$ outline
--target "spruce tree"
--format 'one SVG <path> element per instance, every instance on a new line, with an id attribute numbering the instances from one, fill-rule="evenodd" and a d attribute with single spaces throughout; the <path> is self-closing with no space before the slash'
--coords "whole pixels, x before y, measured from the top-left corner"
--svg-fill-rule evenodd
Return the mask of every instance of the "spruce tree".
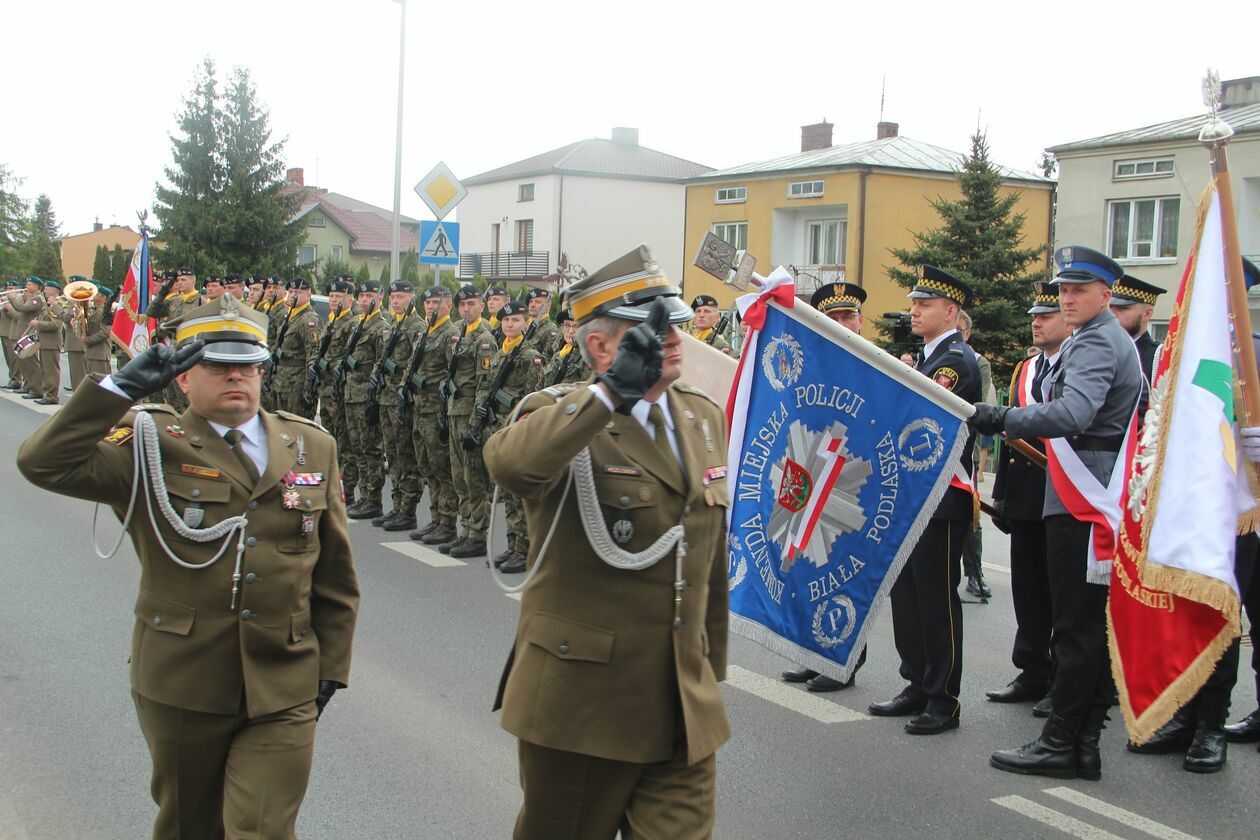
<path id="1" fill-rule="evenodd" d="M 358 282 L 366 282 L 371 280 L 371 273 L 368 265 L 365 261 L 355 273 L 357 283 Z"/>
<path id="2" fill-rule="evenodd" d="M 925 263 L 938 266 L 972 285 L 978 302 L 968 311 L 974 321 L 971 346 L 992 362 L 995 384 L 1006 381 L 1030 340 L 1028 308 L 1031 304 L 1034 280 L 1046 279 L 1047 271 L 1041 262 L 1046 246 L 1022 247 L 1025 215 L 1014 211 L 1019 193 L 1000 194 L 1003 176 L 990 159 L 986 136 L 978 132 L 971 137 L 971 153 L 962 162 L 957 178 L 963 196 L 957 202 L 939 198 L 929 201 L 941 217 L 942 227 L 914 234 L 914 248 L 891 250 L 903 268 L 889 267 L 888 275 L 908 290 L 917 280 L 917 267 Z M 892 345 L 890 337 L 881 342 L 886 348 Z"/>
<path id="3" fill-rule="evenodd" d="M 32 273 L 44 280 L 54 280 L 64 283 L 59 244 L 56 240 L 52 240 L 42 233 L 36 233 L 31 236 L 27 244 L 31 269 Z"/>
<path id="4" fill-rule="evenodd" d="M 381 266 L 381 270 L 377 279 L 381 284 L 383 289 L 385 289 L 391 281 L 390 272 L 390 264 L 387 262 Z"/>
<path id="5" fill-rule="evenodd" d="M 34 206 L 32 225 L 33 233 L 44 236 L 52 241 L 60 237 L 60 226 L 56 219 L 55 213 L 52 207 L 51 200 L 47 194 L 40 194 L 36 199 Z"/>
<path id="6" fill-rule="evenodd" d="M 7 165 L 0 163 L 0 279 L 21 276 L 30 273 L 29 258 L 25 245 L 30 232 L 27 216 L 28 204 L 16 193 L 22 181 L 14 175 Z"/>
<path id="7" fill-rule="evenodd" d="M 134 251 L 130 250 L 125 250 L 117 243 L 112 250 L 110 258 L 111 268 L 109 285 L 115 289 L 120 289 L 125 281 Z"/>
<path id="8" fill-rule="evenodd" d="M 400 256 L 400 279 L 407 280 L 416 283 L 420 281 L 421 275 L 417 249 L 411 248 Z M 433 282 L 432 277 L 432 272 L 430 269 L 428 286 L 432 286 Z"/>
<path id="9" fill-rule="evenodd" d="M 91 278 L 99 284 L 110 285 L 113 278 L 113 273 L 111 265 L 109 250 L 103 245 L 98 245 L 95 252 L 93 263 Z"/>

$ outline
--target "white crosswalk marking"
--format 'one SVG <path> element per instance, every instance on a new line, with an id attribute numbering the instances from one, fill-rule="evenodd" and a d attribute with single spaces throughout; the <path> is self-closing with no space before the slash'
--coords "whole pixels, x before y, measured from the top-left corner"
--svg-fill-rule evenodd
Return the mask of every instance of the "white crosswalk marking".
<path id="1" fill-rule="evenodd" d="M 397 542 L 382 542 L 381 545 L 433 567 L 442 567 L 465 566 L 464 562 L 458 559 L 449 557 L 431 549 L 425 547 L 413 541 L 408 540 Z"/>
<path id="2" fill-rule="evenodd" d="M 1020 796 L 1011 795 L 992 799 L 993 803 L 1017 812 L 1045 825 L 1084 840 L 1124 840 L 1120 836 L 1091 825 L 1076 818 L 1044 806 Z"/>
<path id="3" fill-rule="evenodd" d="M 518 602 L 522 601 L 522 592 L 514 592 L 512 593 L 505 593 L 505 597 L 512 599 Z"/>
<path id="4" fill-rule="evenodd" d="M 776 680 L 734 665 L 727 665 L 726 684 L 823 723 L 845 723 L 870 719 L 868 716 Z"/>
<path id="5" fill-rule="evenodd" d="M 1011 574 L 1011 571 L 1009 567 L 993 563 L 983 562 L 982 566 L 984 569 L 1004 574 Z"/>
<path id="6" fill-rule="evenodd" d="M 1177 830 L 1067 787 L 1046 788 L 1043 792 L 1128 826 L 1162 840 L 1199 840 L 1194 836 Z"/>

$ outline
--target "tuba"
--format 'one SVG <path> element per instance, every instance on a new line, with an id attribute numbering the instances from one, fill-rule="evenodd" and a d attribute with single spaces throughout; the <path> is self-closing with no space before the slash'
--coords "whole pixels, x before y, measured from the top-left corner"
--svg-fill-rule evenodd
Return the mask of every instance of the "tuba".
<path id="1" fill-rule="evenodd" d="M 95 308 L 94 299 L 98 292 L 98 286 L 88 280 L 70 282 L 63 291 L 62 297 L 66 299 L 72 307 L 70 322 L 72 328 L 81 342 L 85 339 L 87 332 L 87 323 Z"/>

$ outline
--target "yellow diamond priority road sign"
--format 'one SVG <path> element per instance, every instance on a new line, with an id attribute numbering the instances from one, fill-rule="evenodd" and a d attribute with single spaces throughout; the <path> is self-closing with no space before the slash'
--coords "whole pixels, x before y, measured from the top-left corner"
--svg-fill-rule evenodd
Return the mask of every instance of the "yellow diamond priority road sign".
<path id="1" fill-rule="evenodd" d="M 439 162 L 415 187 L 415 191 L 440 221 L 466 196 L 467 191 L 444 162 Z"/>

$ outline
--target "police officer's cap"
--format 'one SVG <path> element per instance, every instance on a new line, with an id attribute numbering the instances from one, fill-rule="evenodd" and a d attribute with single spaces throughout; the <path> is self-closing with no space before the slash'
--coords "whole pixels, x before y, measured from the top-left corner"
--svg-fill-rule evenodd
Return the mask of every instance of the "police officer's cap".
<path id="1" fill-rule="evenodd" d="M 719 304 L 715 297 L 708 295 L 697 295 L 690 304 L 693 310 L 703 306 L 718 308 Z"/>
<path id="2" fill-rule="evenodd" d="M 1056 286 L 1047 280 L 1035 284 L 1035 294 L 1033 304 L 1027 313 L 1032 315 L 1056 313 L 1061 310 Z"/>
<path id="3" fill-rule="evenodd" d="M 224 295 L 194 308 L 169 323 L 175 330 L 175 338 L 177 347 L 197 339 L 206 341 L 204 360 L 235 364 L 257 363 L 267 360 L 270 356 L 267 344 L 268 316 L 245 306 L 233 295 Z"/>
<path id="4" fill-rule="evenodd" d="M 487 298 L 496 296 L 509 297 L 510 299 L 510 292 L 505 286 L 499 285 L 491 285 L 486 290 L 485 295 Z"/>
<path id="5" fill-rule="evenodd" d="M 355 290 L 356 295 L 367 293 L 375 293 L 380 291 L 381 287 L 379 281 L 367 280 L 358 283 Z"/>
<path id="6" fill-rule="evenodd" d="M 1131 305 L 1140 304 L 1155 305 L 1158 296 L 1167 290 L 1141 280 L 1128 274 L 1124 274 L 1112 287 L 1112 298 L 1110 302 L 1111 307 L 1126 308 Z"/>
<path id="7" fill-rule="evenodd" d="M 450 290 L 445 285 L 435 285 L 424 291 L 423 300 L 444 299 L 452 297 Z"/>
<path id="8" fill-rule="evenodd" d="M 458 303 L 468 300 L 483 299 L 482 293 L 475 285 L 467 284 L 462 286 L 454 295 L 455 302 Z"/>
<path id="9" fill-rule="evenodd" d="M 1246 288 L 1248 289 L 1260 283 L 1260 268 L 1245 257 L 1242 260 Z"/>
<path id="10" fill-rule="evenodd" d="M 551 294 L 549 289 L 537 287 L 531 287 L 526 294 L 526 300 L 531 301 L 540 298 L 549 298 Z"/>
<path id="11" fill-rule="evenodd" d="M 517 300 L 511 300 L 498 310 L 497 317 L 501 320 L 509 316 L 520 315 L 529 315 L 527 299 L 519 299 Z"/>
<path id="12" fill-rule="evenodd" d="M 1054 252 L 1054 259 L 1056 270 L 1055 277 L 1051 282 L 1057 284 L 1081 284 L 1093 282 L 1102 282 L 1109 287 L 1113 286 L 1124 274 L 1123 268 L 1111 258 L 1100 252 L 1084 246 L 1070 245 L 1061 247 Z"/>
<path id="13" fill-rule="evenodd" d="M 655 260 L 649 247 L 643 244 L 571 286 L 566 292 L 569 306 L 579 325 L 599 316 L 609 316 L 625 320 L 640 322 L 646 320 L 654 301 L 659 298 L 665 303 L 670 323 L 683 323 L 694 318 L 694 312 L 681 297 L 681 290 L 671 282 Z"/>
<path id="14" fill-rule="evenodd" d="M 861 306 L 867 300 L 867 292 L 861 287 L 851 283 L 837 282 L 823 285 L 814 292 L 810 301 L 812 307 L 824 314 L 834 311 L 860 311 Z"/>
<path id="15" fill-rule="evenodd" d="M 392 293 L 396 292 L 413 293 L 414 289 L 412 283 L 406 280 L 395 280 L 389 284 L 389 291 Z"/>
<path id="16" fill-rule="evenodd" d="M 336 279 L 330 286 L 330 292 L 350 293 L 354 293 L 354 284 L 343 278 Z"/>
<path id="17" fill-rule="evenodd" d="M 925 264 L 918 267 L 918 278 L 908 297 L 914 299 L 944 298 L 952 301 L 965 309 L 974 304 L 974 292 L 968 284 L 943 269 Z"/>
<path id="18" fill-rule="evenodd" d="M 290 280 L 286 287 L 289 290 L 304 290 L 309 291 L 313 288 L 309 278 L 299 276 Z"/>

